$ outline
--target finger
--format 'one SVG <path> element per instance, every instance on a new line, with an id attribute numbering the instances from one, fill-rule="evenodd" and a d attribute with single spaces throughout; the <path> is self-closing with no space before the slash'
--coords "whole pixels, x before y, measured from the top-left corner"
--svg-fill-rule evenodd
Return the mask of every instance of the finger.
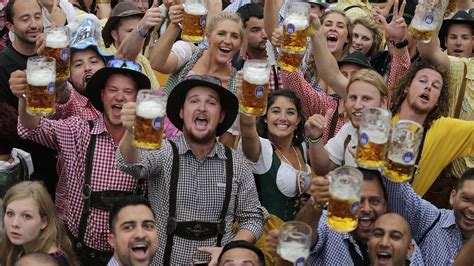
<path id="1" fill-rule="evenodd" d="M 392 19 L 393 21 L 396 17 L 397 15 L 397 18 L 399 14 L 398 9 L 398 5 L 399 1 L 398 0 L 394 0 L 393 10 L 393 14 Z"/>
<path id="2" fill-rule="evenodd" d="M 58 0 L 53 0 L 53 9 L 58 7 Z"/>
<path id="3" fill-rule="evenodd" d="M 150 7 L 158 7 L 158 0 L 153 0 L 152 6 Z"/>
<path id="4" fill-rule="evenodd" d="M 212 251 L 213 247 L 198 247 L 197 250 L 203 252 L 210 254 L 212 253 Z"/>
<path id="5" fill-rule="evenodd" d="M 404 12 L 406 5 L 406 0 L 403 0 L 402 4 L 400 8 L 399 15 L 401 17 L 403 17 Z"/>

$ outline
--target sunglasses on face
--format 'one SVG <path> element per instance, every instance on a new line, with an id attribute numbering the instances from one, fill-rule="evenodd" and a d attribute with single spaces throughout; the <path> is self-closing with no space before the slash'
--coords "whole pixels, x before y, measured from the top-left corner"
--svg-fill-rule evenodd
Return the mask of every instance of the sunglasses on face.
<path id="1" fill-rule="evenodd" d="M 108 62 L 107 67 L 118 68 L 123 68 L 135 71 L 140 72 L 142 71 L 141 66 L 137 63 L 133 61 L 124 60 L 118 59 L 113 59 Z"/>

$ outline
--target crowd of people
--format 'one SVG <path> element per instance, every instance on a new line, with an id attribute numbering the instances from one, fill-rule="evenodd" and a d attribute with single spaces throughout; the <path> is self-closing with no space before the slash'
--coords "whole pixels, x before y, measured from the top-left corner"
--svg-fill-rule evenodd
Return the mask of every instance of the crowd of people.
<path id="1" fill-rule="evenodd" d="M 0 232 L 0 265 L 275 265 L 281 262 L 278 249 L 282 225 L 293 220 L 310 226 L 310 252 L 301 265 L 474 265 L 474 229 L 474 3 L 469 0 L 451 0 L 457 7 L 447 12 L 432 33 L 431 40 L 419 40 L 407 29 L 424 1 L 397 0 L 375 3 L 364 0 L 340 0 L 329 3 L 323 0 L 203 0 L 196 1 L 174 0 L 0 0 Z M 391 124 L 408 120 L 421 125 L 423 131 L 410 182 L 396 183 L 387 178 L 382 170 L 362 168 L 356 161 L 364 110 L 375 108 L 391 112 Z M 29 60 L 48 55 L 48 40 L 44 30 L 66 25 L 69 43 L 59 58 L 67 63 L 67 79 L 59 78 L 47 85 L 48 92 L 54 95 L 54 113 L 34 115 L 29 108 L 31 94 Z M 337 232 L 328 224 L 331 174 L 342 166 L 357 169 L 362 175 L 360 200 L 353 211 L 358 223 L 351 232 Z M 166 117 L 159 121 L 164 136 L 158 149 L 139 149 L 133 141 L 138 118 L 137 95 L 149 89 L 167 99 Z M 270 67 L 263 115 L 251 115 L 243 111 L 245 64 L 254 60 L 265 63 Z M 285 35 L 294 25 L 285 24 L 286 9 L 291 2 L 307 2 L 309 15 L 305 32 L 306 50 L 296 55 L 284 49 Z M 196 2 L 205 3 L 207 15 L 196 21 L 203 27 L 201 39 L 191 42 L 184 32 L 186 11 Z M 285 60 L 293 60 L 294 70 L 280 65 Z"/>

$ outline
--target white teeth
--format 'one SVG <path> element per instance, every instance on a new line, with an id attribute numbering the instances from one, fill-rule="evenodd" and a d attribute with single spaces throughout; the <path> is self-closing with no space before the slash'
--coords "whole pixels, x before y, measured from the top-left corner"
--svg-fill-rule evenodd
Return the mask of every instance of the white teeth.
<path id="1" fill-rule="evenodd" d="M 474 220 L 474 215 L 466 214 L 465 213 L 465 217 L 470 220 Z"/>
<path id="2" fill-rule="evenodd" d="M 382 252 L 378 252 L 377 255 L 384 256 L 392 256 L 387 252 L 380 251 Z"/>
<path id="3" fill-rule="evenodd" d="M 288 125 L 278 124 L 277 123 L 276 127 L 279 128 L 285 129 L 289 127 Z"/>
<path id="4" fill-rule="evenodd" d="M 372 220 L 372 218 L 370 217 L 360 217 L 359 220 Z"/>

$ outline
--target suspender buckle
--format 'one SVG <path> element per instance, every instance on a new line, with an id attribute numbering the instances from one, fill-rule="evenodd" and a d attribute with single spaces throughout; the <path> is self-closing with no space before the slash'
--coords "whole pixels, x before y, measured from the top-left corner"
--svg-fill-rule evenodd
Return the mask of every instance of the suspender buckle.
<path id="1" fill-rule="evenodd" d="M 92 191 L 92 189 L 90 185 L 89 184 L 85 184 L 83 187 L 82 191 L 83 195 L 83 198 L 87 200 L 88 199 L 90 198 Z"/>
<path id="2" fill-rule="evenodd" d="M 169 217 L 168 219 L 166 233 L 167 235 L 171 235 L 174 234 L 175 231 L 177 227 L 177 222 L 175 218 L 173 217 Z"/>

